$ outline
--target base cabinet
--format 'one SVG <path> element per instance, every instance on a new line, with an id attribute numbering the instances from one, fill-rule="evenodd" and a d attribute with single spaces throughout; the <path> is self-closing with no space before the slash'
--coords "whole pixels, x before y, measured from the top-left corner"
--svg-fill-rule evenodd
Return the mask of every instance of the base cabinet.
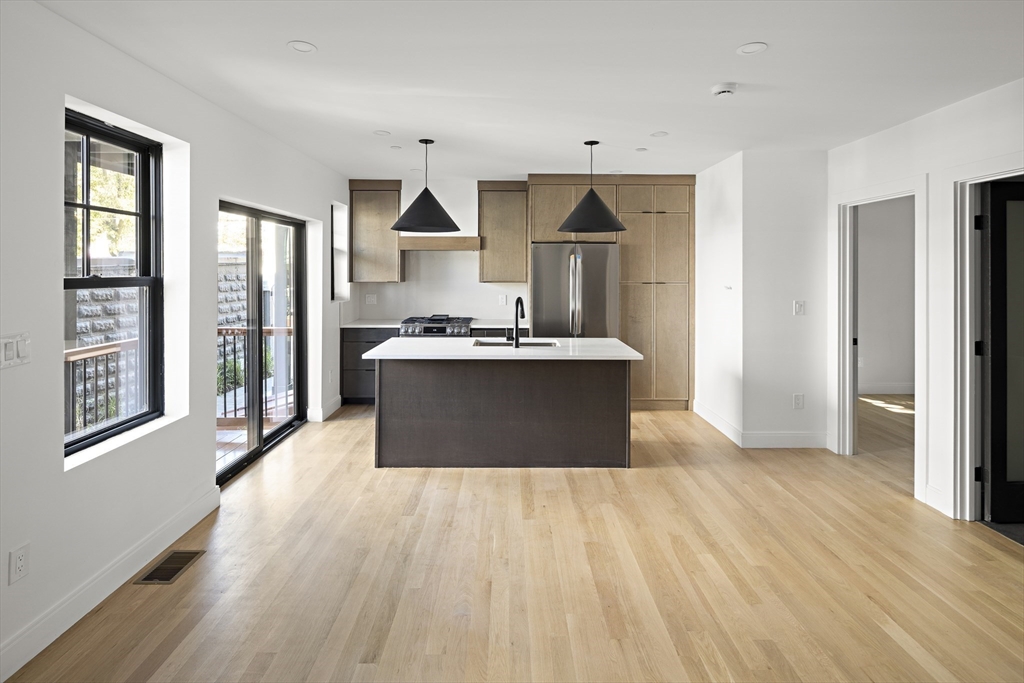
<path id="1" fill-rule="evenodd" d="M 375 361 L 363 359 L 362 355 L 369 351 L 388 339 L 398 336 L 398 330 L 394 328 L 344 328 L 341 332 L 341 352 L 342 378 L 341 394 L 343 403 L 373 403 L 375 399 L 376 380 Z"/>

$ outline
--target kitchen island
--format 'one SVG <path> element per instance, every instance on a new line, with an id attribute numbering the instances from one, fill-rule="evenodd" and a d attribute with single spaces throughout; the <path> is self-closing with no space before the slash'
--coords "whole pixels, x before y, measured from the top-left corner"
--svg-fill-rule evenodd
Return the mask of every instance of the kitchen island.
<path id="1" fill-rule="evenodd" d="M 629 362 L 643 359 L 642 355 L 615 338 L 523 339 L 521 349 L 496 339 L 407 337 L 390 339 L 362 356 L 376 362 L 376 466 L 381 467 L 628 467 L 630 442 Z"/>

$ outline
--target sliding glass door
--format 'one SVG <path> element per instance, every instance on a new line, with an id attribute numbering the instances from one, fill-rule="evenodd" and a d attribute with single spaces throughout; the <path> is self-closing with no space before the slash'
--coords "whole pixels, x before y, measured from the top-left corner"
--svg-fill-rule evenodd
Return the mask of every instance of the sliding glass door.
<path id="1" fill-rule="evenodd" d="M 217 432 L 217 481 L 227 480 L 305 420 L 305 377 L 303 301 L 304 266 L 304 223 L 222 201 L 218 224 Z"/>

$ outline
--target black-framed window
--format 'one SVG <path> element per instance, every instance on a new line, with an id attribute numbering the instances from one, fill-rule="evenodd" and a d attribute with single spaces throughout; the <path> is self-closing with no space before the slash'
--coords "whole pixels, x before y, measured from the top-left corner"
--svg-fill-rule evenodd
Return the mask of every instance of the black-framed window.
<path id="1" fill-rule="evenodd" d="M 161 250 L 161 144 L 70 110 L 66 110 L 64 157 L 64 314 L 65 456 L 163 414 L 163 292 Z"/>

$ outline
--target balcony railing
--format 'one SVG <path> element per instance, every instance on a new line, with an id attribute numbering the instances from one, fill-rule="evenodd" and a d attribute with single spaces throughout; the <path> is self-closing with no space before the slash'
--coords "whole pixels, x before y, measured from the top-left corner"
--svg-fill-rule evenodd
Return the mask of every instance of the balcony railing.
<path id="1" fill-rule="evenodd" d="M 139 340 L 135 338 L 85 347 L 69 349 L 64 352 L 65 398 L 65 439 L 76 437 L 146 410 L 140 399 L 139 356 Z"/>
<path id="2" fill-rule="evenodd" d="M 248 330 L 244 327 L 218 327 L 217 332 L 218 338 L 217 403 L 217 427 L 224 429 L 245 429 L 247 422 L 247 401 L 245 364 L 248 357 Z M 264 327 L 262 331 L 263 373 L 263 406 L 262 410 L 264 426 L 271 427 L 281 422 L 287 417 L 295 414 L 295 398 L 292 378 L 288 376 L 285 388 L 281 391 L 279 383 L 274 381 L 276 372 L 275 363 L 276 357 L 272 350 L 273 337 L 290 337 L 294 335 L 294 327 Z M 290 358 L 279 359 L 288 367 L 281 369 L 290 376 Z"/>

